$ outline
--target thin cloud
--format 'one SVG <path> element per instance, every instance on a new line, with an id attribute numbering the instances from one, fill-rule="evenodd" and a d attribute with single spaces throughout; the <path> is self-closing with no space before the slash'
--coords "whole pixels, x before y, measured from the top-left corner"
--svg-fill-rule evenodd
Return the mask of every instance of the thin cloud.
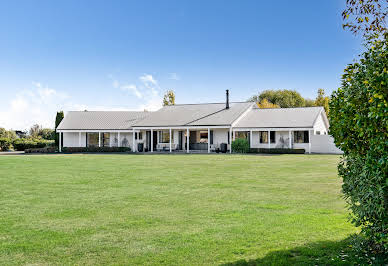
<path id="1" fill-rule="evenodd" d="M 180 75 L 179 77 L 177 73 L 170 73 L 169 75 L 169 79 L 172 80 L 178 80 L 176 81 L 180 80 Z"/>

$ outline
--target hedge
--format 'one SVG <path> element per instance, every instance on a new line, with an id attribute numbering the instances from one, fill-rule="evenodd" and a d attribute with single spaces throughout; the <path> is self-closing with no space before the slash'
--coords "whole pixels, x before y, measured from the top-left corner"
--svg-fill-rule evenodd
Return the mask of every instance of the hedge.
<path id="1" fill-rule="evenodd" d="M 250 148 L 249 152 L 252 153 L 262 153 L 279 154 L 305 154 L 305 149 L 298 149 L 280 148 Z"/>
<path id="2" fill-rule="evenodd" d="M 12 144 L 15 150 L 20 151 L 24 151 L 25 149 L 42 148 L 46 147 L 47 146 L 51 146 L 54 144 L 54 140 L 34 139 L 25 138 L 21 138 L 19 139 L 15 139 Z"/>
<path id="3" fill-rule="evenodd" d="M 25 149 L 25 153 L 54 153 L 58 150 L 57 149 L 56 147 L 47 147 L 43 148 L 39 148 Z"/>
<path id="4" fill-rule="evenodd" d="M 91 152 L 129 152 L 132 150 L 128 147 L 63 147 L 62 150 L 62 152 L 67 153 L 72 153 Z"/>

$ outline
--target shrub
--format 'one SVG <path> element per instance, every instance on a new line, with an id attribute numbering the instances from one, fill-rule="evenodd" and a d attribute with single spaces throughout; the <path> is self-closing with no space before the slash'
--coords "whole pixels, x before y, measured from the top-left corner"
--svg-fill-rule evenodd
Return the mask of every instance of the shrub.
<path id="1" fill-rule="evenodd" d="M 338 167 L 339 175 L 343 180 L 342 191 L 352 213 L 352 221 L 356 226 L 360 226 L 362 231 L 377 252 L 388 252 L 388 125 L 388 73 L 387 69 L 388 63 L 388 49 L 387 34 L 384 39 L 374 42 L 362 56 L 359 62 L 350 65 L 346 68 L 342 77 L 342 85 L 337 91 L 333 92 L 330 104 L 330 134 L 334 137 L 335 143 L 344 153 L 341 161 Z"/>
<path id="2" fill-rule="evenodd" d="M 245 153 L 249 152 L 249 145 L 248 140 L 239 138 L 232 142 L 232 151 L 234 152 L 241 153 Z"/>
<path id="3" fill-rule="evenodd" d="M 21 138 L 19 139 L 15 139 L 12 144 L 13 144 L 14 148 L 19 151 L 23 151 L 26 149 L 39 148 L 43 148 L 47 146 L 51 146 L 55 143 L 54 142 L 53 140 L 35 139 L 29 138 Z"/>
<path id="4" fill-rule="evenodd" d="M 0 138 L 0 151 L 6 151 L 10 149 L 11 147 L 12 142 L 11 139 L 7 138 Z"/>
<path id="5" fill-rule="evenodd" d="M 278 154 L 305 154 L 305 149 L 297 149 L 279 148 L 251 148 L 249 152 L 252 153 L 261 153 Z"/>
<path id="6" fill-rule="evenodd" d="M 62 152 L 67 153 L 71 153 L 90 152 L 129 152 L 132 150 L 128 147 L 63 147 L 62 150 Z"/>

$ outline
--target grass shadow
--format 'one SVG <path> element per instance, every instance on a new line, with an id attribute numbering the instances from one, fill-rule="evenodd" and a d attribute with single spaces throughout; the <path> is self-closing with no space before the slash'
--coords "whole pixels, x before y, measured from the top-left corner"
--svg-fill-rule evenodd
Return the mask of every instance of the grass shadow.
<path id="1" fill-rule="evenodd" d="M 388 256 L 382 255 L 375 255 L 367 254 L 355 250 L 352 246 L 356 241 L 360 241 L 359 236 L 352 236 L 341 241 L 322 241 L 309 244 L 291 249 L 281 250 L 269 252 L 267 255 L 261 258 L 249 260 L 239 260 L 231 263 L 221 264 L 224 266 L 241 266 L 264 265 L 367 265 L 388 265 Z"/>

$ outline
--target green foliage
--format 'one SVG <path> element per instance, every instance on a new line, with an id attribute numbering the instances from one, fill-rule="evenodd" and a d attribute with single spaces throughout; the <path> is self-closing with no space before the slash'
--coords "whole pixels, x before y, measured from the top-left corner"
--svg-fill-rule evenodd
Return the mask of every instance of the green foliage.
<path id="1" fill-rule="evenodd" d="M 7 151 L 11 148 L 12 144 L 12 140 L 8 138 L 0 137 L 0 151 Z"/>
<path id="2" fill-rule="evenodd" d="M 261 102 L 265 99 L 269 102 L 282 108 L 293 107 L 303 107 L 305 103 L 304 99 L 297 91 L 293 90 L 265 90 L 257 96 L 252 97 L 247 101 Z"/>
<path id="3" fill-rule="evenodd" d="M 64 113 L 63 111 L 59 111 L 58 113 L 57 111 L 55 122 L 55 130 L 56 130 L 58 126 L 63 119 L 64 117 Z M 55 145 L 58 146 L 59 146 L 59 134 L 54 131 L 55 137 L 54 136 L 55 141 Z"/>
<path id="4" fill-rule="evenodd" d="M 342 25 L 344 29 L 349 29 L 352 33 L 356 34 L 361 32 L 365 36 L 363 37 L 368 37 L 374 34 L 379 34 L 387 32 L 386 25 L 386 17 L 388 10 L 387 0 L 346 0 L 346 9 L 343 11 L 342 16 L 346 23 Z"/>
<path id="5" fill-rule="evenodd" d="M 165 94 L 163 100 L 163 106 L 174 105 L 175 105 L 175 94 L 173 90 L 168 90 Z"/>
<path id="6" fill-rule="evenodd" d="M 15 139 L 12 144 L 15 150 L 20 151 L 24 151 L 25 149 L 38 148 L 43 148 L 54 144 L 54 141 L 52 140 L 46 140 L 38 138 L 22 138 L 18 139 Z"/>
<path id="7" fill-rule="evenodd" d="M 38 134 L 38 136 L 44 139 L 49 140 L 55 140 L 55 131 L 53 129 L 47 128 L 42 128 Z"/>
<path id="8" fill-rule="evenodd" d="M 320 106 L 324 107 L 326 114 L 329 114 L 329 104 L 330 100 L 328 96 L 325 95 L 325 93 L 324 89 L 320 89 L 322 88 L 318 89 L 317 97 L 314 103 L 315 106 Z"/>
<path id="9" fill-rule="evenodd" d="M 361 226 L 362 231 L 374 244 L 375 250 L 388 252 L 388 126 L 388 51 L 387 34 L 384 39 L 375 41 L 360 58 L 359 62 L 351 64 L 346 68 L 342 77 L 342 86 L 332 94 L 330 105 L 330 134 L 335 138 L 335 144 L 345 153 L 338 167 L 339 174 L 343 179 L 343 193 L 353 215 L 353 223 L 357 226 Z"/>
<path id="10" fill-rule="evenodd" d="M 17 136 L 15 132 L 16 131 L 8 130 L 4 129 L 6 128 L 0 128 L 0 138 L 4 138 L 15 139 L 17 138 Z"/>
<path id="11" fill-rule="evenodd" d="M 98 147 L 92 146 L 90 147 L 63 147 L 61 152 L 68 153 L 88 152 L 130 152 L 132 148 L 128 147 Z"/>
<path id="12" fill-rule="evenodd" d="M 305 149 L 298 149 L 280 148 L 250 148 L 249 151 L 251 153 L 261 153 L 278 154 L 305 154 Z"/>
<path id="13" fill-rule="evenodd" d="M 303 106 L 307 107 L 311 107 L 316 106 L 315 104 L 315 100 L 310 99 L 306 98 L 305 101 L 305 105 Z"/>
<path id="14" fill-rule="evenodd" d="M 232 142 L 232 151 L 238 153 L 248 153 L 250 148 L 249 149 L 249 144 L 248 140 L 242 138 L 238 138 L 233 141 Z"/>

